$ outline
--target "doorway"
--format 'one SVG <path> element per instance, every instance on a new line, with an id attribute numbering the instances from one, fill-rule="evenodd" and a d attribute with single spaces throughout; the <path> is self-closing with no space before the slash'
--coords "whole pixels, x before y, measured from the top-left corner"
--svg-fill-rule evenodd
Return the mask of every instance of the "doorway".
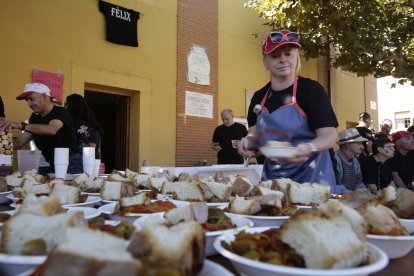
<path id="1" fill-rule="evenodd" d="M 130 97 L 117 94 L 104 93 L 90 90 L 85 90 L 84 96 L 96 118 L 103 130 L 101 149 L 101 162 L 105 164 L 105 173 L 111 173 L 114 169 L 119 170 L 125 170 L 129 166 L 128 162 L 129 158 L 129 143 Z"/>

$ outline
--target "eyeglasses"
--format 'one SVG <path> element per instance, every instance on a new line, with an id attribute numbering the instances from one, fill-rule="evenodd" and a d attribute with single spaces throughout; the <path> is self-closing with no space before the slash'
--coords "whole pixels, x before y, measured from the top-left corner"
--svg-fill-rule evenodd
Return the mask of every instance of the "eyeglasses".
<path id="1" fill-rule="evenodd" d="M 277 31 L 273 32 L 272 31 L 269 35 L 271 40 L 273 43 L 288 42 L 298 42 L 299 38 L 299 34 L 294 32 L 290 32 L 284 33 Z"/>

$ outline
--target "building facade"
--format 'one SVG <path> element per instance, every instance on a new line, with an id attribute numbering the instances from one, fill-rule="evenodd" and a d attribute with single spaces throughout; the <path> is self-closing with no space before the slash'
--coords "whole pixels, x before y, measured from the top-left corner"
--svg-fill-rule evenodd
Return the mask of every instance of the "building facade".
<path id="1" fill-rule="evenodd" d="M 245 0 L 106 0 L 116 7 L 129 9 L 141 13 L 137 22 L 138 47 L 113 43 L 106 39 L 107 25 L 104 14 L 99 11 L 99 0 L 41 0 L 35 1 L 16 0 L 0 2 L 1 68 L 1 93 L 6 109 L 6 119 L 16 121 L 25 121 L 31 114 L 25 102 L 14 100 L 26 84 L 32 81 L 34 72 L 41 71 L 56 73 L 63 76 L 63 99 L 73 93 L 84 95 L 106 126 L 104 137 L 103 161 L 111 164 L 110 168 L 138 170 L 145 159 L 152 165 L 167 166 L 193 166 L 206 159 L 210 165 L 216 162 L 215 152 L 210 149 L 211 138 L 216 125 L 221 124 L 220 113 L 223 108 L 231 108 L 238 118 L 246 117 L 247 106 L 252 93 L 262 87 L 270 79 L 262 63 L 261 47 L 262 41 L 269 29 L 254 11 L 243 7 Z M 376 96 L 375 79 L 361 78 L 338 69 L 330 69 L 323 58 L 307 60 L 302 59 L 302 75 L 320 81 L 330 95 L 340 125 L 338 131 L 357 122 L 358 112 L 367 111 L 376 120 Z"/>

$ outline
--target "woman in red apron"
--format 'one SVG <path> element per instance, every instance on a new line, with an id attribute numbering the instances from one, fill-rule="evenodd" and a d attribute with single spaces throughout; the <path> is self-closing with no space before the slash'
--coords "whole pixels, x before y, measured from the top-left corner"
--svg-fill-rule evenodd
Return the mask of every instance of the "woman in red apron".
<path id="1" fill-rule="evenodd" d="M 313 80 L 296 76 L 300 67 L 298 34 L 287 30 L 269 32 L 263 45 L 263 54 L 264 64 L 270 73 L 271 81 L 264 87 L 255 93 L 250 104 L 248 116 L 249 130 L 248 136 L 242 139 L 239 145 L 239 152 L 244 156 L 251 156 L 255 153 L 251 149 L 256 145 L 262 146 L 269 140 L 284 142 L 289 142 L 298 149 L 296 157 L 279 160 L 266 158 L 263 168 L 262 180 L 268 180 L 282 177 L 289 178 L 299 183 L 314 182 L 331 186 L 331 193 L 338 193 L 341 189 L 336 185 L 331 158 L 328 150 L 336 143 L 336 133 L 335 129 L 338 125 L 337 121 L 328 97 L 320 84 Z"/>

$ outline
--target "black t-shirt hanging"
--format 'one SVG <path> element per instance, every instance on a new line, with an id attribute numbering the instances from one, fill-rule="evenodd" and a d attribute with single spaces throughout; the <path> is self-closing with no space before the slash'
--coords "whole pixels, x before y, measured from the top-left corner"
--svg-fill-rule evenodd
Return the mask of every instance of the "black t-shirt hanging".
<path id="1" fill-rule="evenodd" d="M 99 1 L 99 11 L 105 15 L 106 23 L 106 32 L 107 40 L 117 44 L 121 44 L 131 46 L 138 47 L 137 21 L 139 20 L 140 13 L 133 10 L 122 7 L 109 3 L 103 1 Z"/>

